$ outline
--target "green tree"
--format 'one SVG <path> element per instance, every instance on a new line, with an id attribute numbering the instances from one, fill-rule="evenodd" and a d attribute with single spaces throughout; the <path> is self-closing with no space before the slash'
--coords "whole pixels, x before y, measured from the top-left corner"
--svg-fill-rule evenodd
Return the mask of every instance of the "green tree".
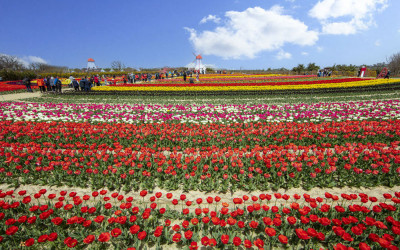
<path id="1" fill-rule="evenodd" d="M 312 73 L 315 72 L 316 72 L 321 68 L 318 66 L 314 63 L 309 63 L 307 66 L 306 70 Z"/>
<path id="2" fill-rule="evenodd" d="M 305 71 L 305 67 L 304 64 L 297 64 L 299 65 L 295 67 L 291 70 L 298 73 L 299 74 Z"/>

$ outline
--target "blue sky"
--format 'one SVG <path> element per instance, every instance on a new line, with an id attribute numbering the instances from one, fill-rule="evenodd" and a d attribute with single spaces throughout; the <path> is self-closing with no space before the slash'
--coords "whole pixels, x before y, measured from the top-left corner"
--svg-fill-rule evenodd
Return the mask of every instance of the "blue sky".
<path id="1" fill-rule="evenodd" d="M 306 64 L 313 62 L 320 66 L 330 66 L 334 64 L 372 64 L 385 61 L 391 55 L 400 51 L 400 24 L 399 20 L 400 0 L 231 0 L 203 1 L 155 0 L 95 0 L 70 0 L 66 1 L 50 0 L 0 0 L 0 53 L 18 56 L 27 62 L 41 61 L 56 65 L 81 68 L 86 66 L 87 58 L 94 58 L 98 67 L 110 67 L 111 61 L 118 60 L 131 67 L 142 68 L 169 66 L 176 67 L 188 65 L 194 58 L 192 52 L 201 53 L 203 57 L 203 63 L 229 69 L 244 69 L 291 68 L 300 63 Z"/>

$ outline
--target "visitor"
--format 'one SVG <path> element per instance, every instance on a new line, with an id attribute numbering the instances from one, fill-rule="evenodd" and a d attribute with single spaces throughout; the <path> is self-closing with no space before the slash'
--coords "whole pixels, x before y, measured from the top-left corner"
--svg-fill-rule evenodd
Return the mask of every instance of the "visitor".
<path id="1" fill-rule="evenodd" d="M 196 74 L 196 80 L 198 83 L 199 79 L 199 71 L 197 71 Z"/>
<path id="2" fill-rule="evenodd" d="M 55 92 L 56 86 L 56 80 L 58 80 L 57 75 L 54 79 L 54 77 L 51 77 L 50 82 L 51 87 L 53 94 Z"/>
<path id="3" fill-rule="evenodd" d="M 51 90 L 51 86 L 50 81 L 51 83 L 51 78 L 48 76 L 47 75 L 46 82 L 47 92 L 50 92 Z"/>
<path id="4" fill-rule="evenodd" d="M 187 75 L 186 72 L 183 72 L 183 80 L 186 82 Z"/>
<path id="5" fill-rule="evenodd" d="M 390 77 L 390 71 L 388 71 L 384 78 L 385 79 L 389 79 Z"/>
<path id="6" fill-rule="evenodd" d="M 40 75 L 37 80 L 37 84 L 39 87 L 41 93 L 44 93 L 45 91 L 44 83 L 44 79 L 40 78 L 42 77 Z"/>
<path id="7" fill-rule="evenodd" d="M 47 79 L 49 79 L 45 77 L 43 78 L 44 84 L 43 89 L 44 87 L 44 92 L 46 92 L 46 89 L 48 84 L 47 83 Z"/>
<path id="8" fill-rule="evenodd" d="M 27 89 L 27 92 L 33 92 L 32 88 L 31 87 L 31 81 L 29 77 L 25 77 L 23 80 L 23 82 L 25 85 Z"/>
<path id="9" fill-rule="evenodd" d="M 75 91 L 77 91 L 75 92 L 79 91 L 79 85 L 78 81 L 74 78 L 73 77 L 72 84 L 73 86 Z"/>
<path id="10" fill-rule="evenodd" d="M 69 86 L 67 87 L 73 88 L 73 84 L 72 84 L 74 77 L 71 75 L 69 78 Z"/>
<path id="11" fill-rule="evenodd" d="M 80 88 L 82 92 L 85 90 L 86 80 L 87 82 L 86 77 L 86 76 L 82 78 L 79 83 Z"/>
<path id="12" fill-rule="evenodd" d="M 55 80 L 56 92 L 61 93 L 62 93 L 61 88 L 62 90 L 62 83 L 60 79 L 58 78 L 56 82 Z"/>
<path id="13" fill-rule="evenodd" d="M 190 75 L 189 82 L 192 84 L 194 84 L 194 78 L 191 76 Z"/>
<path id="14" fill-rule="evenodd" d="M 99 76 L 98 78 L 97 74 L 94 78 L 94 83 L 96 86 L 100 86 Z"/>
<path id="15" fill-rule="evenodd" d="M 92 84 L 93 78 L 92 80 L 92 76 L 89 81 L 87 79 L 85 82 L 85 87 L 84 85 L 85 91 L 85 92 L 89 92 L 92 86 L 93 86 Z"/>
<path id="16" fill-rule="evenodd" d="M 136 83 L 136 81 L 139 81 L 139 75 L 136 73 L 134 77 L 134 83 Z"/>
<path id="17" fill-rule="evenodd" d="M 149 82 L 151 82 L 152 75 L 150 73 L 147 75 L 148 81 Z"/>
<path id="18" fill-rule="evenodd" d="M 92 75 L 89 80 L 90 85 L 90 89 L 93 85 L 94 87 L 94 78 Z"/>
<path id="19" fill-rule="evenodd" d="M 104 85 L 108 85 L 108 82 L 106 76 L 103 75 L 102 77 L 104 81 Z"/>

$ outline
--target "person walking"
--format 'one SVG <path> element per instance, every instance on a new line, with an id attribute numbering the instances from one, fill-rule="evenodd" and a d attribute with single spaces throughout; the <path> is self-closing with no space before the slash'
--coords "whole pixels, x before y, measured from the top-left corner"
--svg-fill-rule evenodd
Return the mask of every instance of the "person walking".
<path id="1" fill-rule="evenodd" d="M 37 80 L 37 83 L 39 87 L 41 93 L 44 93 L 45 92 L 44 81 L 45 77 L 43 80 L 40 75 Z"/>
<path id="2" fill-rule="evenodd" d="M 104 81 L 104 85 L 108 85 L 107 77 L 103 75 L 102 77 Z"/>
<path id="3" fill-rule="evenodd" d="M 100 86 L 99 76 L 98 78 L 97 74 L 94 78 L 94 82 L 96 86 Z"/>
<path id="4" fill-rule="evenodd" d="M 85 79 L 85 84 L 84 89 L 85 87 L 85 92 L 89 92 L 91 88 L 92 84 L 91 81 L 89 81 Z"/>
<path id="5" fill-rule="evenodd" d="M 33 92 L 32 88 L 31 87 L 31 81 L 29 77 L 25 77 L 23 80 L 23 82 L 27 89 L 27 92 Z"/>
<path id="6" fill-rule="evenodd" d="M 75 92 L 79 91 L 79 85 L 78 81 L 74 78 L 73 77 L 72 84 L 74 88 Z"/>
<path id="7" fill-rule="evenodd" d="M 85 90 L 86 80 L 87 82 L 86 77 L 86 76 L 82 78 L 79 83 L 80 88 L 82 92 Z"/>
<path id="8" fill-rule="evenodd" d="M 93 85 L 94 87 L 94 78 L 92 75 L 89 80 L 90 85 L 90 89 Z"/>
<path id="9" fill-rule="evenodd" d="M 187 75 L 185 70 L 185 72 L 183 74 L 183 80 L 186 82 Z"/>
<path id="10" fill-rule="evenodd" d="M 58 77 L 56 82 L 55 80 L 56 92 L 58 93 L 62 93 L 61 88 L 62 90 L 62 83 L 60 79 Z"/>
<path id="11" fill-rule="evenodd" d="M 44 84 L 43 89 L 44 87 L 44 92 L 46 92 L 46 87 L 48 90 L 47 85 L 47 79 L 49 79 L 45 77 L 43 78 Z"/>
<path id="12" fill-rule="evenodd" d="M 50 78 L 48 75 L 46 79 L 46 84 L 47 92 L 50 92 L 51 91 Z"/>
<path id="13" fill-rule="evenodd" d="M 72 84 L 74 77 L 71 75 L 69 78 L 69 86 L 67 87 L 73 88 L 73 82 Z"/>
<path id="14" fill-rule="evenodd" d="M 56 86 L 56 81 L 58 80 L 57 75 L 54 79 L 54 77 L 51 77 L 50 81 L 50 85 L 53 93 L 55 92 Z"/>

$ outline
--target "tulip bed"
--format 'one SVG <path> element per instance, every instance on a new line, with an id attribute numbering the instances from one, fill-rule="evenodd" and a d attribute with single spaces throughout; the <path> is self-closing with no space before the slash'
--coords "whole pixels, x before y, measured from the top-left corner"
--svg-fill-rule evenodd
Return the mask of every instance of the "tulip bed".
<path id="1" fill-rule="evenodd" d="M 133 197 L 114 192 L 110 194 L 105 190 L 84 194 L 64 190 L 58 193 L 50 193 L 44 188 L 35 193 L 30 193 L 25 190 L 19 190 L 17 194 L 12 190 L 0 192 L 0 230 L 4 232 L 4 236 L 0 236 L 0 244 L 6 244 L 10 248 L 36 246 L 40 248 L 61 248 L 62 246 L 82 248 L 89 247 L 98 249 L 112 247 L 116 249 L 138 249 L 144 245 L 157 248 L 168 245 L 174 248 L 187 247 L 194 249 L 203 246 L 223 248 L 228 247 L 265 248 L 308 245 L 310 247 L 319 247 L 327 244 L 336 249 L 348 249 L 354 246 L 364 249 L 379 248 L 396 249 L 400 238 L 399 203 L 400 193 L 386 193 L 381 197 L 368 196 L 366 193 L 337 195 L 326 192 L 322 197 L 312 197 L 307 194 L 283 195 L 279 193 L 237 197 L 225 202 L 218 196 L 190 200 L 184 192 L 175 198 L 172 193 L 157 192 L 151 197 L 145 189 Z"/>
<path id="2" fill-rule="evenodd" d="M 243 82 L 241 81 L 237 81 L 230 83 L 221 82 L 220 80 L 216 81 L 206 82 L 207 83 L 202 82 L 196 83 L 196 85 L 185 82 L 179 83 L 171 83 L 167 85 L 164 83 L 157 83 L 135 84 L 126 84 L 112 85 L 110 86 L 125 87 L 166 87 L 164 86 L 173 87 L 219 87 L 217 86 L 224 87 L 228 87 L 232 86 L 232 87 L 255 86 L 266 86 L 299 85 L 326 84 L 339 83 L 346 83 L 362 81 L 367 81 L 367 79 L 357 78 L 338 78 L 336 79 L 326 79 L 322 80 L 316 79 L 312 79 L 304 81 L 304 79 L 299 80 L 295 81 L 291 80 L 292 81 L 269 81 L 255 82 L 251 82 L 247 80 Z"/>
<path id="3" fill-rule="evenodd" d="M 89 249 L 177 249 L 198 249 L 204 247 L 223 249 L 247 248 L 258 249 L 397 249 L 400 244 L 400 124 L 400 99 L 375 101 L 301 103 L 277 105 L 215 104 L 116 104 L 98 103 L 0 102 L 0 249 L 16 249 L 26 247 L 37 249 L 59 249 L 68 248 Z M 399 80 L 362 80 L 324 79 L 317 83 L 313 78 L 282 81 L 282 77 L 276 76 L 277 80 L 249 87 L 273 87 L 308 86 L 311 90 L 322 85 L 395 85 Z M 229 83 L 220 82 L 230 88 L 245 87 L 243 82 Z M 174 88 L 196 88 L 178 83 L 165 83 Z M 198 88 L 216 88 L 212 79 Z M 338 191 L 338 188 L 360 190 L 364 191 Z M 155 85 L 150 88 L 165 88 Z"/>
<path id="4" fill-rule="evenodd" d="M 200 92 L 219 92 L 235 92 L 239 93 L 249 91 L 257 93 L 272 91 L 289 91 L 329 89 L 341 89 L 342 91 L 353 88 L 367 88 L 379 86 L 398 86 L 400 81 L 397 79 L 371 79 L 349 78 L 335 78 L 337 79 L 301 81 L 275 81 L 253 82 L 244 82 L 226 83 L 218 82 L 206 83 L 184 84 L 179 83 L 175 84 L 162 83 L 160 84 L 131 84 L 104 86 L 94 87 L 91 89 L 95 92 L 149 92 L 190 92 L 195 93 Z"/>
<path id="5" fill-rule="evenodd" d="M 15 91 L 22 90 L 26 90 L 26 86 L 24 85 L 19 84 L 15 84 L 15 82 L 0 82 L 0 93 L 5 92 Z M 35 88 L 39 88 L 36 86 L 30 86 L 34 89 Z"/>

